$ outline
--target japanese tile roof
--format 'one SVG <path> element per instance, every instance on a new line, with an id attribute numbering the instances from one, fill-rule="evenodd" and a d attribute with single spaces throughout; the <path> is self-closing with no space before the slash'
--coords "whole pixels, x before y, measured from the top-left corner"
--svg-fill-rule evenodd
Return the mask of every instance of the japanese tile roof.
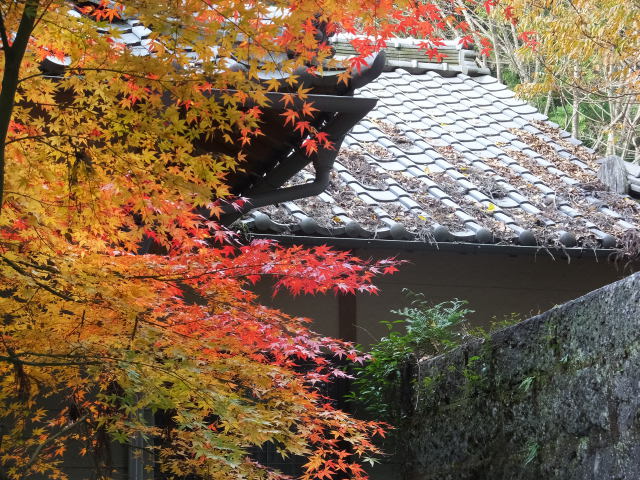
<path id="1" fill-rule="evenodd" d="M 627 169 L 629 184 L 630 191 L 637 196 L 640 196 L 640 165 L 626 161 L 625 165 Z"/>
<path id="2" fill-rule="evenodd" d="M 496 243 L 513 245 L 600 248 L 611 248 L 622 245 L 631 231 L 637 234 L 640 221 L 640 205 L 627 196 L 610 193 L 597 179 L 598 164 L 596 155 L 525 102 L 516 98 L 507 87 L 488 75 L 471 77 L 461 73 L 448 78 L 430 70 L 418 75 L 397 69 L 384 74 L 359 92 L 379 99 L 378 105 L 346 137 L 334 167 L 331 186 L 319 196 L 259 209 L 242 218 L 243 228 L 255 233 L 446 242 Z M 299 183 L 312 180 L 312 171 L 302 171 L 294 180 Z M 640 173 L 636 172 L 636 188 L 640 187 Z"/>
<path id="3" fill-rule="evenodd" d="M 386 48 L 389 68 L 408 68 L 387 72 L 356 94 L 379 98 L 378 106 L 348 134 L 336 162 L 329 189 L 319 196 L 255 210 L 242 220 L 246 228 L 256 232 L 314 236 L 414 240 L 430 242 L 461 242 L 608 247 L 622 244 L 629 231 L 637 231 L 640 218 L 638 204 L 626 197 L 609 193 L 596 179 L 598 167 L 595 155 L 510 91 L 473 62 L 473 53 L 453 43 L 445 45 L 442 51 L 445 56 L 439 63 L 421 61 L 414 41 L 403 39 Z M 149 55 L 151 31 L 134 18 L 124 18 L 110 23 L 104 33 L 137 55 Z M 627 164 L 631 191 L 640 195 L 640 167 Z M 63 71 L 68 61 L 49 56 L 42 68 L 52 74 Z M 351 53 L 344 39 L 338 36 L 333 42 L 338 56 Z M 312 171 L 303 171 L 291 183 L 311 181 Z M 184 51 L 197 62 L 196 53 Z"/>

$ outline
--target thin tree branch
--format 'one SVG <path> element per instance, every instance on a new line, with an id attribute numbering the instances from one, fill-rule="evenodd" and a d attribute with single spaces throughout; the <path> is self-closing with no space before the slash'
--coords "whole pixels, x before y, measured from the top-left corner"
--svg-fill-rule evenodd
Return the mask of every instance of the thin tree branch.
<path id="1" fill-rule="evenodd" d="M 10 267 L 15 271 L 26 277 L 33 279 L 34 283 L 45 290 L 54 295 L 65 300 L 76 303 L 81 303 L 81 300 L 74 298 L 64 293 L 60 292 L 45 284 L 36 280 L 17 264 L 14 262 L 3 256 L 0 256 L 0 259 L 6 263 Z"/>
<path id="2" fill-rule="evenodd" d="M 66 426 L 59 431 L 55 434 L 49 437 L 44 441 L 40 443 L 31 456 L 29 462 L 26 464 L 25 469 L 26 470 L 30 469 L 35 463 L 39 455 L 43 448 L 52 442 L 57 438 L 67 433 L 71 430 L 84 422 L 90 415 L 87 413 L 79 418 L 74 422 Z"/>

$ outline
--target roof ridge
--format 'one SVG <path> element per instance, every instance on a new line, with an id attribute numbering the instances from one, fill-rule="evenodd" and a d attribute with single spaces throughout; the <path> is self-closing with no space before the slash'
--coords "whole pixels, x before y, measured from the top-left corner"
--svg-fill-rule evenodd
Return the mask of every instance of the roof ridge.
<path id="1" fill-rule="evenodd" d="M 429 52 L 424 48 L 424 44 L 430 41 L 410 37 L 406 38 L 394 38 L 385 40 L 386 47 L 379 49 L 385 51 L 387 63 L 387 69 L 402 68 L 409 69 L 410 73 L 419 74 L 428 71 L 440 72 L 443 76 L 451 76 L 461 73 L 471 76 L 478 76 L 490 74 L 490 69 L 478 66 L 475 60 L 478 54 L 473 50 L 467 49 L 457 40 L 443 40 L 441 44 L 433 44 L 433 49 Z M 335 49 L 335 58 L 339 60 L 348 58 L 358 54 L 352 43 L 353 39 L 371 39 L 371 46 L 375 46 L 377 41 L 374 37 L 341 33 L 330 37 L 329 41 Z"/>

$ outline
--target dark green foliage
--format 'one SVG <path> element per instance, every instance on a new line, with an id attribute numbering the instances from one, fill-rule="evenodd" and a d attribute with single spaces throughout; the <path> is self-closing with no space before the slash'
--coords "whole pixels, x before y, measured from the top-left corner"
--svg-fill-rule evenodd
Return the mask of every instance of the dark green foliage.
<path id="1" fill-rule="evenodd" d="M 465 335 L 464 326 L 468 314 L 473 312 L 463 306 L 467 303 L 456 299 L 434 305 L 427 301 L 422 294 L 416 294 L 405 289 L 404 292 L 411 301 L 410 306 L 402 309 L 391 311 L 401 319 L 381 322 L 388 328 L 388 334 L 370 347 L 371 360 L 362 365 L 354 365 L 354 374 L 353 391 L 347 396 L 353 404 L 379 420 L 383 420 L 398 427 L 410 412 L 408 406 L 414 381 L 412 373 L 415 362 L 422 357 L 438 355 L 457 346 Z M 404 331 L 396 329 L 403 324 Z"/>
<path id="2" fill-rule="evenodd" d="M 502 70 L 502 75 L 501 81 L 511 90 L 521 83 L 521 79 L 517 72 L 507 67 Z"/>

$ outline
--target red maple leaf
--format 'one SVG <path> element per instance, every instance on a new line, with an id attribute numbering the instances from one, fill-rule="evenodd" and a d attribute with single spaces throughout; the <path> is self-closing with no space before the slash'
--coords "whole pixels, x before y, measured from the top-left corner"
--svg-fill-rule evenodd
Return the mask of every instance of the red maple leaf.
<path id="1" fill-rule="evenodd" d="M 302 146 L 306 151 L 307 155 L 311 155 L 313 153 L 317 153 L 318 149 L 318 145 L 316 140 L 311 138 L 307 138 L 302 142 Z"/>
<path id="2" fill-rule="evenodd" d="M 295 126 L 294 131 L 300 131 L 300 134 L 303 135 L 307 132 L 311 131 L 311 126 L 309 122 L 307 121 L 298 121 Z"/>

